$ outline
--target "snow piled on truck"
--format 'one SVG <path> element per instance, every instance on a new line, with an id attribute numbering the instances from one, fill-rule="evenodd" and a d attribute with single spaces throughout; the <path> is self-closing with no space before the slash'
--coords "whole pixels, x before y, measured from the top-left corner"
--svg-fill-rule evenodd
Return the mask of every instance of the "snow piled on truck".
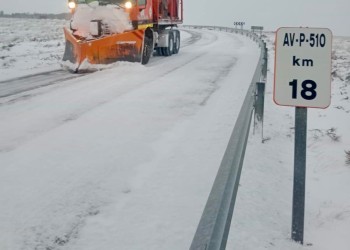
<path id="1" fill-rule="evenodd" d="M 132 26 L 129 15 L 121 8 L 115 5 L 99 6 L 99 3 L 96 1 L 89 4 L 82 4 L 78 5 L 75 13 L 72 19 L 71 27 L 75 30 L 74 33 L 76 35 L 87 38 L 91 38 L 91 29 L 90 25 L 91 21 L 96 20 L 102 20 L 103 25 L 105 25 L 111 33 L 122 33 L 127 30 L 131 30 Z"/>

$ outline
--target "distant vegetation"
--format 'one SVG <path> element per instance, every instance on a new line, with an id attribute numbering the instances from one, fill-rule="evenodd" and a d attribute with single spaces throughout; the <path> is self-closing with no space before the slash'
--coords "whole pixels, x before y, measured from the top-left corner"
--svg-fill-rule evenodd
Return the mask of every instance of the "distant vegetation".
<path id="1" fill-rule="evenodd" d="M 346 164 L 349 165 L 350 165 L 350 149 L 349 151 L 345 151 L 346 155 Z"/>
<path id="2" fill-rule="evenodd" d="M 36 13 L 19 13 L 5 14 L 4 11 L 0 11 L 0 17 L 7 18 L 23 18 L 42 19 L 64 19 L 68 20 L 71 18 L 71 14 L 69 13 L 52 14 Z"/>

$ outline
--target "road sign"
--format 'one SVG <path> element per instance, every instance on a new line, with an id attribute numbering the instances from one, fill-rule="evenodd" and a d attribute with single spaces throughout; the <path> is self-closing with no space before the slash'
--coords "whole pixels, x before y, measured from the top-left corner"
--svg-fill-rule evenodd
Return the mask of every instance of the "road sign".
<path id="1" fill-rule="evenodd" d="M 298 107 L 326 108 L 330 105 L 331 91 L 331 66 L 332 34 L 329 29 L 319 28 L 279 28 L 276 34 L 275 47 L 274 100 L 276 104 L 280 105 Z"/>
<path id="2" fill-rule="evenodd" d="M 251 30 L 253 31 L 257 30 L 262 31 L 264 29 L 263 26 L 251 26 Z"/>
<path id="3" fill-rule="evenodd" d="M 245 24 L 245 22 L 234 22 L 234 25 L 237 26 L 244 26 Z"/>

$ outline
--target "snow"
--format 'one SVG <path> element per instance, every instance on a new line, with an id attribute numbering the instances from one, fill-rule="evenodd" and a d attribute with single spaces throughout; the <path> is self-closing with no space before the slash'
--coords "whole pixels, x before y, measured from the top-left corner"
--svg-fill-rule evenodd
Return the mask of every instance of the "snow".
<path id="1" fill-rule="evenodd" d="M 27 249 L 188 249 L 194 234 L 254 70 L 259 56 L 259 47 L 246 37 L 217 31 L 183 29 L 181 53 L 168 58 L 153 57 L 146 66 L 135 63 L 115 63 L 106 69 L 0 99 L 0 249 L 8 250 Z M 333 44 L 332 105 L 326 110 L 309 109 L 308 128 L 307 188 L 305 226 L 305 247 L 290 241 L 294 131 L 294 108 L 276 106 L 272 101 L 273 57 L 273 34 L 267 33 L 266 39 L 269 47 L 269 68 L 265 103 L 264 144 L 260 135 L 251 133 L 248 145 L 227 249 L 349 250 L 350 241 L 346 233 L 350 231 L 350 199 L 348 194 L 350 174 L 350 166 L 346 165 L 345 150 L 350 150 L 349 114 L 350 110 L 350 38 L 336 37 Z M 0 35 L 7 38 L 0 41 L 0 80 L 59 68 L 64 42 L 62 28 L 67 22 L 55 20 L 42 22 L 36 20 L 0 19 Z M 37 40 L 31 41 L 29 30 Z M 6 83 L 0 81 L 0 91 Z M 39 56 L 37 50 L 46 52 Z"/>
<path id="2" fill-rule="evenodd" d="M 71 23 L 72 28 L 76 30 L 74 34 L 82 37 L 91 38 L 94 33 L 94 27 L 90 25 L 92 20 L 102 20 L 103 25 L 108 28 L 111 33 L 122 33 L 127 30 L 131 30 L 132 28 L 130 19 L 129 14 L 124 11 L 121 7 L 115 5 L 99 6 L 98 0 L 89 4 L 79 4 L 77 7 Z"/>
<path id="3" fill-rule="evenodd" d="M 328 109 L 308 109 L 307 173 L 306 184 L 306 202 L 304 247 L 290 241 L 292 196 L 294 137 L 294 108 L 276 106 L 273 101 L 273 68 L 274 53 L 273 48 L 274 34 L 267 34 L 267 39 L 269 51 L 269 70 L 265 100 L 264 135 L 265 144 L 259 144 L 260 137 L 251 137 L 247 149 L 243 171 L 233 219 L 229 249 L 290 249 L 294 250 L 305 249 L 325 250 L 336 249 L 350 250 L 350 241 L 347 235 L 350 223 L 350 199 L 347 193 L 350 177 L 350 166 L 346 164 L 345 151 L 350 149 L 349 115 L 350 111 L 349 95 L 350 91 L 349 73 L 350 59 L 350 38 L 335 37 L 333 43 L 332 103 Z"/>
<path id="4" fill-rule="evenodd" d="M 54 68 L 58 69 L 60 68 L 59 61 L 61 60 L 64 50 L 65 42 L 64 40 L 63 27 L 69 23 L 65 20 L 55 20 L 25 19 L 1 18 L 0 23 L 0 81 L 13 78 L 24 75 L 51 70 Z"/>

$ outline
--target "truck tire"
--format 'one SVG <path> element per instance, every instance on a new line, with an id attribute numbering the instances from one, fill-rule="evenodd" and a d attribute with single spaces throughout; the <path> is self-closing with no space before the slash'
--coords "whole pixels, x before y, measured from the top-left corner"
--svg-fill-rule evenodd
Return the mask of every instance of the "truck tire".
<path id="1" fill-rule="evenodd" d="M 157 47 L 156 50 L 156 55 L 159 56 L 163 56 L 163 49 L 161 47 Z"/>
<path id="2" fill-rule="evenodd" d="M 180 36 L 180 32 L 179 30 L 175 30 L 174 32 L 175 36 L 174 43 L 174 49 L 173 54 L 177 54 L 179 53 L 181 41 Z"/>
<path id="3" fill-rule="evenodd" d="M 142 64 L 144 65 L 148 63 L 150 58 L 152 54 L 154 49 L 153 40 L 153 32 L 151 29 L 147 29 L 145 32 L 144 42 L 142 54 L 141 61 Z"/>
<path id="4" fill-rule="evenodd" d="M 171 56 L 174 52 L 174 36 L 172 31 L 170 31 L 168 37 L 168 47 L 163 47 L 162 50 L 164 56 Z"/>

